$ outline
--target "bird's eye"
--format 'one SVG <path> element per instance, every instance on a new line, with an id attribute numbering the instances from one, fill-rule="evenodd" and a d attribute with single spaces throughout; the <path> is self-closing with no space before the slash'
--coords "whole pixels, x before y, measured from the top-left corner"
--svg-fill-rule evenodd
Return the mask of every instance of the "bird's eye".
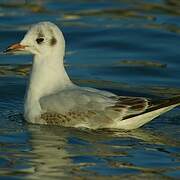
<path id="1" fill-rule="evenodd" d="M 39 45 L 40 44 L 44 41 L 44 38 L 37 38 L 36 41 Z"/>

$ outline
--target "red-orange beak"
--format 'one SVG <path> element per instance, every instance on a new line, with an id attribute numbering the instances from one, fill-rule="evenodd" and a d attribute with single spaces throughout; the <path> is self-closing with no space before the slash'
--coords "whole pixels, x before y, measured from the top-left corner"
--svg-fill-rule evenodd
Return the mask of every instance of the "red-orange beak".
<path id="1" fill-rule="evenodd" d="M 25 47 L 28 47 L 24 45 L 19 44 L 21 43 L 17 43 L 15 44 L 14 44 L 10 46 L 5 50 L 4 49 L 3 53 L 15 53 L 16 52 L 25 50 Z"/>

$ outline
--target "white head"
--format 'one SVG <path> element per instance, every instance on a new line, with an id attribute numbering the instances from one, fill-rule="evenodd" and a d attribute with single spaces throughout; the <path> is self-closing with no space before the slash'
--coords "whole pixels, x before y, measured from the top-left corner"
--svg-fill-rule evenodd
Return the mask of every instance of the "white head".
<path id="1" fill-rule="evenodd" d="M 12 53 L 16 54 L 25 53 L 30 53 L 35 55 L 36 56 L 41 56 L 48 57 L 46 56 L 51 56 L 53 55 L 51 54 L 64 56 L 65 48 L 65 41 L 62 33 L 58 27 L 54 24 L 50 22 L 40 22 L 40 23 L 33 25 L 26 34 L 21 42 L 13 45 L 8 48 L 3 52 L 8 53 Z"/>

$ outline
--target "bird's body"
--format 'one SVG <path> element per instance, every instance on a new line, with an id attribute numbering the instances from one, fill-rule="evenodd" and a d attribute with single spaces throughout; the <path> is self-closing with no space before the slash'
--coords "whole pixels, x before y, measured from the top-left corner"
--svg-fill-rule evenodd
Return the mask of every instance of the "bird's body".
<path id="1" fill-rule="evenodd" d="M 180 99 L 172 99 L 154 103 L 149 99 L 141 97 L 133 97 L 119 96 L 110 92 L 84 87 L 79 87 L 72 82 L 68 76 L 64 67 L 63 61 L 65 49 L 65 43 L 63 35 L 57 26 L 49 22 L 41 22 L 31 28 L 20 43 L 12 46 L 7 49 L 6 52 L 21 52 L 27 51 L 34 54 L 33 65 L 25 100 L 24 113 L 25 120 L 31 123 L 60 125 L 70 127 L 85 127 L 94 129 L 101 128 L 109 128 L 132 129 L 138 128 L 163 113 L 172 109 L 180 104 Z"/>

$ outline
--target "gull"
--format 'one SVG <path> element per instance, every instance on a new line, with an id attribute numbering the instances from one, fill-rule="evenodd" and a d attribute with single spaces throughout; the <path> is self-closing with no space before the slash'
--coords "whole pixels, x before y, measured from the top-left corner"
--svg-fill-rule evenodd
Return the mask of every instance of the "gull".
<path id="1" fill-rule="evenodd" d="M 63 34 L 56 24 L 49 22 L 39 22 L 31 27 L 24 37 L 21 41 L 8 47 L 4 52 L 6 54 L 14 54 L 29 53 L 34 55 L 32 68 L 25 98 L 24 109 L 24 117 L 27 122 L 37 124 L 41 124 L 56 125 L 68 127 L 83 127 L 93 129 L 103 128 L 134 129 L 138 128 L 162 114 L 180 105 L 180 97 L 165 99 L 158 101 L 154 101 L 148 98 L 140 97 L 120 96 L 107 91 L 86 87 L 81 87 L 73 83 L 70 79 L 64 67 L 63 61 L 65 53 L 65 42 Z"/>

